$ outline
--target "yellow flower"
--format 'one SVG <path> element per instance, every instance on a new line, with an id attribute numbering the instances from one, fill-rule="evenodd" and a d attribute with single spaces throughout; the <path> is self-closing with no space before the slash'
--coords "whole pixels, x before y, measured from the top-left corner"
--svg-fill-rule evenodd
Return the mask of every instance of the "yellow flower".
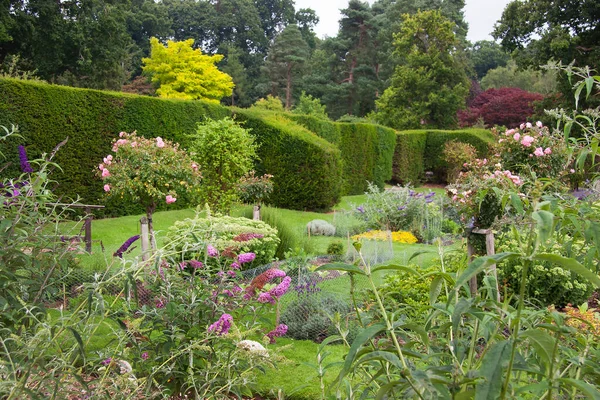
<path id="1" fill-rule="evenodd" d="M 392 242 L 403 243 L 410 244 L 417 243 L 417 239 L 411 232 L 405 231 L 398 231 L 389 233 L 386 231 L 377 230 L 373 230 L 357 235 L 353 236 L 352 239 L 356 241 L 361 239 L 374 240 L 387 241 L 391 238 Z"/>

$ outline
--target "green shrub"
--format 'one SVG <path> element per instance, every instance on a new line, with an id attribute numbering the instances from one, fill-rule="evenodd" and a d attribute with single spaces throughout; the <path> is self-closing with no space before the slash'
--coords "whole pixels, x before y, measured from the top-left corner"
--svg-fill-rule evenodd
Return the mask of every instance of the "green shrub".
<path id="1" fill-rule="evenodd" d="M 438 182 L 444 182 L 446 178 L 446 172 L 448 165 L 444 158 L 443 151 L 446 142 L 453 141 L 471 144 L 477 151 L 478 157 L 482 158 L 487 156 L 490 144 L 493 143 L 493 136 L 488 130 L 478 129 L 466 129 L 464 130 L 449 131 L 437 130 L 427 130 L 427 140 L 424 155 L 424 166 L 426 171 L 432 171 L 435 177 Z"/>
<path id="2" fill-rule="evenodd" d="M 289 303 L 281 315 L 281 322 L 288 326 L 287 336 L 300 340 L 309 340 L 320 342 L 329 336 L 337 334 L 336 327 L 332 320 L 338 312 L 343 319 L 350 314 L 351 308 L 349 303 L 331 294 L 320 292 L 300 295 L 294 300 Z"/>
<path id="3" fill-rule="evenodd" d="M 326 140 L 332 144 L 339 145 L 341 138 L 340 130 L 338 124 L 335 123 L 327 119 L 321 118 L 311 115 L 292 114 L 288 114 L 290 119 Z"/>
<path id="4" fill-rule="evenodd" d="M 526 279 L 525 300 L 543 307 L 551 305 L 561 308 L 569 304 L 579 305 L 587 301 L 593 289 L 593 285 L 585 279 L 565 269 L 554 263 L 536 261 L 530 267 Z M 522 258 L 503 262 L 498 269 L 498 275 L 499 283 L 504 286 L 509 295 L 518 295 L 522 276 Z M 578 252 L 583 254 L 571 254 L 570 250 L 557 242 L 540 252 L 560 255 L 564 257 L 585 257 L 585 252 Z M 497 252 L 513 251 L 521 246 L 508 232 L 504 237 L 500 238 Z"/>
<path id="5" fill-rule="evenodd" d="M 243 264 L 242 269 L 249 269 L 266 264 L 272 261 L 275 255 L 279 240 L 276 229 L 263 222 L 241 217 L 237 218 L 228 216 L 209 216 L 202 219 L 197 213 L 196 217 L 175 222 L 169 229 L 166 236 L 165 247 L 168 251 L 175 251 L 182 254 L 182 260 L 196 259 L 201 261 L 206 259 L 206 245 L 213 245 L 222 256 L 232 258 L 236 255 L 249 252 L 255 253 L 256 257 L 253 262 Z"/>
<path id="6" fill-rule="evenodd" d="M 392 176 L 392 181 L 401 184 L 418 184 L 422 179 L 424 175 L 424 158 L 427 136 L 425 131 L 404 131 L 396 133 L 396 146 L 393 159 Z"/>
<path id="7" fill-rule="evenodd" d="M 443 151 L 444 156 L 444 160 L 448 166 L 447 169 L 446 181 L 450 183 L 454 182 L 459 177 L 459 173 L 467 169 L 464 167 L 464 163 L 468 163 L 475 159 L 477 155 L 477 149 L 473 146 L 467 143 L 458 142 L 453 140 L 445 143 Z"/>
<path id="8" fill-rule="evenodd" d="M 329 255 L 333 255 L 340 256 L 344 255 L 345 250 L 343 242 L 337 241 L 335 242 L 330 243 L 327 249 L 327 254 Z"/>
<path id="9" fill-rule="evenodd" d="M 274 192 L 271 198 L 271 204 L 277 207 L 292 209 L 327 209 L 338 203 L 340 198 L 341 172 L 341 158 L 340 151 L 333 145 L 315 135 L 301 126 L 296 125 L 285 116 L 253 109 L 235 109 L 236 118 L 244 123 L 244 128 L 251 129 L 259 147 L 258 152 L 261 162 L 255 167 L 258 174 L 268 173 L 273 175 Z"/>
<path id="10" fill-rule="evenodd" d="M 367 226 L 363 220 L 356 218 L 352 212 L 341 210 L 343 211 L 337 211 L 334 213 L 333 224 L 336 229 L 336 236 L 345 238 L 366 231 Z"/>
<path id="11" fill-rule="evenodd" d="M 470 144 L 476 148 L 478 156 L 482 157 L 488 154 L 489 145 L 493 142 L 493 136 L 489 131 L 481 129 L 465 129 L 455 131 L 433 130 L 413 130 L 401 131 L 397 133 L 397 141 L 394 155 L 393 172 L 393 182 L 405 184 L 409 183 L 416 184 L 422 180 L 425 171 L 430 171 L 434 173 L 433 180 L 437 182 L 445 182 L 446 176 L 446 170 L 448 165 L 444 159 L 443 152 L 445 143 L 451 141 L 457 141 Z"/>

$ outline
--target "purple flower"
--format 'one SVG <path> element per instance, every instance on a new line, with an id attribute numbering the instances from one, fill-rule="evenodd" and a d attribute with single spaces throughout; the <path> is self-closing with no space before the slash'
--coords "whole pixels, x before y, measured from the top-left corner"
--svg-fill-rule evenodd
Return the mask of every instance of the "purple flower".
<path id="1" fill-rule="evenodd" d="M 259 295 L 257 301 L 260 303 L 268 303 L 275 304 L 275 298 L 273 298 L 269 292 L 264 292 Z"/>
<path id="2" fill-rule="evenodd" d="M 135 235 L 126 240 L 114 254 L 113 252 L 113 256 L 117 257 L 122 258 L 123 253 L 125 253 L 133 243 L 139 239 L 140 237 L 139 235 Z"/>
<path id="3" fill-rule="evenodd" d="M 179 264 L 180 271 L 181 269 L 182 271 L 186 268 L 188 263 L 185 261 L 181 262 Z"/>
<path id="4" fill-rule="evenodd" d="M 256 257 L 255 253 L 249 252 L 251 253 L 243 253 L 239 255 L 238 256 L 238 262 L 241 264 L 252 262 L 255 258 Z"/>
<path id="5" fill-rule="evenodd" d="M 240 268 L 240 264 L 236 263 L 238 262 L 233 262 L 230 266 L 231 268 L 235 270 L 239 270 Z"/>
<path id="6" fill-rule="evenodd" d="M 214 333 L 218 335 L 223 335 L 228 333 L 233 321 L 233 317 L 229 314 L 223 314 L 216 322 L 209 326 L 208 331 Z"/>
<path id="7" fill-rule="evenodd" d="M 21 145 L 19 145 L 18 148 L 19 155 L 21 168 L 24 173 L 31 173 L 34 171 L 33 170 L 28 160 L 25 148 Z"/>
<path id="8" fill-rule="evenodd" d="M 274 344 L 276 342 L 275 339 L 276 337 L 280 337 L 286 334 L 288 330 L 288 329 L 287 325 L 283 324 L 279 324 L 275 329 L 271 331 L 266 335 L 269 339 L 270 340 L 270 344 Z"/>
<path id="9" fill-rule="evenodd" d="M 406 206 L 399 206 L 396 208 L 400 211 L 404 210 L 405 208 L 406 210 Z"/>
<path id="10" fill-rule="evenodd" d="M 286 276 L 286 274 L 284 271 L 274 268 L 272 269 L 270 269 L 265 272 L 265 276 L 267 279 L 269 281 L 275 278 L 280 277 L 282 278 Z"/>
<path id="11" fill-rule="evenodd" d="M 104 360 L 101 363 L 101 364 L 107 366 L 105 365 L 109 365 L 112 361 L 112 358 L 108 358 Z"/>
<path id="12" fill-rule="evenodd" d="M 359 206 L 355 209 L 361 213 L 364 213 L 365 211 L 363 206 L 361 206 L 363 205 Z"/>
<path id="13" fill-rule="evenodd" d="M 207 253 L 209 257 L 217 257 L 218 255 L 218 251 L 214 246 L 210 245 L 208 245 L 207 248 Z"/>
<path id="14" fill-rule="evenodd" d="M 148 352 L 143 352 L 141 355 L 142 360 L 146 360 L 150 357 L 149 356 Z"/>
<path id="15" fill-rule="evenodd" d="M 580 189 L 572 192 L 573 197 L 574 197 L 579 200 L 583 200 L 590 195 L 590 191 L 585 189 Z"/>
<path id="16" fill-rule="evenodd" d="M 198 269 L 203 267 L 203 263 L 195 260 L 191 260 L 187 262 L 195 269 Z"/>
<path id="17" fill-rule="evenodd" d="M 282 297 L 288 290 L 291 282 L 291 278 L 288 276 L 286 276 L 279 285 L 278 285 L 273 289 L 269 292 L 273 297 L 278 298 Z"/>
<path id="18" fill-rule="evenodd" d="M 424 201 L 427 203 L 432 203 L 433 201 L 433 199 L 432 198 L 428 198 Z"/>
<path id="19" fill-rule="evenodd" d="M 431 198 L 431 197 L 435 196 L 435 192 L 431 192 L 429 193 L 424 197 L 427 199 Z"/>
<path id="20" fill-rule="evenodd" d="M 415 195 L 415 191 L 411 190 L 409 190 L 409 196 L 411 196 L 411 197 Z"/>
<path id="21" fill-rule="evenodd" d="M 227 272 L 230 277 L 235 277 L 236 275 L 236 271 L 234 270 L 230 270 Z"/>
<path id="22" fill-rule="evenodd" d="M 222 271 L 219 271 L 217 274 L 218 277 L 223 278 L 225 275 L 226 274 Z"/>
<path id="23" fill-rule="evenodd" d="M 166 302 L 161 299 L 157 299 L 155 303 L 155 307 L 158 308 L 164 308 L 166 304 Z"/>

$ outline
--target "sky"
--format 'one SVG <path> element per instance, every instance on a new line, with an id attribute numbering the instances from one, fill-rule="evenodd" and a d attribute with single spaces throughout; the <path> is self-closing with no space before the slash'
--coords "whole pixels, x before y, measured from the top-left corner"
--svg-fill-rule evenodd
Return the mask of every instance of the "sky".
<path id="1" fill-rule="evenodd" d="M 469 25 L 469 29 L 467 39 L 473 42 L 481 40 L 493 40 L 490 34 L 496 21 L 500 19 L 503 9 L 511 0 L 466 0 L 465 13 L 465 18 Z M 339 10 L 347 6 L 349 0 L 295 0 L 296 9 L 305 8 L 310 8 L 314 9 L 320 19 L 320 23 L 315 30 L 318 36 L 322 38 L 326 36 L 335 36 L 338 30 L 340 15 Z M 365 0 L 372 4 L 375 0 Z"/>

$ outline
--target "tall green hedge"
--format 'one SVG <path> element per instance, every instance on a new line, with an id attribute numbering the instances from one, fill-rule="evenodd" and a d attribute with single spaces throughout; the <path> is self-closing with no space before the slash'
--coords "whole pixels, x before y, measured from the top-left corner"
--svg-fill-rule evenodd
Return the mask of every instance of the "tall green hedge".
<path id="1" fill-rule="evenodd" d="M 365 192 L 368 182 L 372 182 L 383 189 L 385 182 L 391 181 L 392 176 L 392 163 L 395 145 L 395 130 L 374 124 L 358 123 L 338 123 L 324 119 L 306 115 L 289 114 L 290 118 L 331 143 L 336 144 L 342 152 L 343 166 L 343 175 L 342 194 L 360 194 Z"/>
<path id="2" fill-rule="evenodd" d="M 294 209 L 326 209 L 338 203 L 340 199 L 342 164 L 340 151 L 337 147 L 302 127 L 293 123 L 286 115 L 260 111 L 255 109 L 234 109 L 236 119 L 243 122 L 245 127 L 252 129 L 251 133 L 256 136 L 259 147 L 258 152 L 262 162 L 256 167 L 259 173 L 269 172 L 274 175 L 275 193 L 273 204 L 278 207 Z"/>
<path id="3" fill-rule="evenodd" d="M 338 124 L 330 120 L 309 115 L 287 113 L 288 117 L 292 120 L 331 143 L 339 146 L 341 139 L 341 133 Z"/>
<path id="4" fill-rule="evenodd" d="M 477 150 L 479 156 L 485 156 L 488 152 L 489 146 L 493 141 L 493 136 L 489 131 L 482 129 L 451 130 L 417 130 L 401 131 L 397 133 L 397 139 L 393 165 L 393 181 L 397 183 L 417 183 L 423 180 L 425 171 L 433 172 L 432 179 L 436 182 L 443 182 L 446 175 L 447 164 L 444 160 L 443 151 L 445 143 L 452 140 L 472 144 Z"/>
<path id="5" fill-rule="evenodd" d="M 420 182 L 423 178 L 425 169 L 424 164 L 425 149 L 427 141 L 427 135 L 426 131 L 419 131 L 402 131 L 397 133 L 396 138 L 396 146 L 393 160 L 392 175 L 392 181 L 395 183 L 405 184 L 412 183 L 414 184 Z"/>
<path id="6" fill-rule="evenodd" d="M 110 92 L 74 88 L 8 79 L 0 79 L 0 125 L 18 124 L 23 138 L 0 143 L 0 150 L 13 165 L 2 172 L 3 177 L 19 175 L 19 165 L 16 148 L 18 144 L 24 144 L 31 159 L 50 152 L 56 144 L 68 137 L 68 142 L 58 153 L 55 160 L 63 170 L 55 170 L 52 176 L 57 182 L 56 193 L 66 198 L 79 198 L 83 203 L 103 204 L 102 182 L 94 174 L 103 157 L 110 153 L 111 142 L 121 131 L 136 131 L 147 138 L 159 136 L 186 145 L 195 131 L 197 123 L 208 117 L 218 119 L 231 115 L 232 111 L 226 107 L 195 101 L 169 100 Z M 340 169 L 339 151 L 325 141 L 292 123 L 260 124 L 248 113 L 248 127 L 260 126 L 279 131 L 268 136 L 291 144 L 275 146 L 260 137 L 263 129 L 256 129 L 252 132 L 259 137 L 259 142 L 267 143 L 261 153 L 265 171 L 277 176 L 274 195 L 275 205 L 296 208 L 322 208 L 332 205 L 339 199 Z M 116 202 L 107 204 L 106 215 L 121 215 L 141 212 L 139 205 Z M 292 147 L 310 149 L 310 157 Z M 181 207 L 186 206 L 185 202 L 179 200 L 175 205 Z M 290 166 L 282 166 L 284 159 Z M 287 155 L 276 151 L 289 151 Z M 293 191 L 289 185 L 296 185 Z M 279 201 L 280 192 L 283 200 Z"/>

